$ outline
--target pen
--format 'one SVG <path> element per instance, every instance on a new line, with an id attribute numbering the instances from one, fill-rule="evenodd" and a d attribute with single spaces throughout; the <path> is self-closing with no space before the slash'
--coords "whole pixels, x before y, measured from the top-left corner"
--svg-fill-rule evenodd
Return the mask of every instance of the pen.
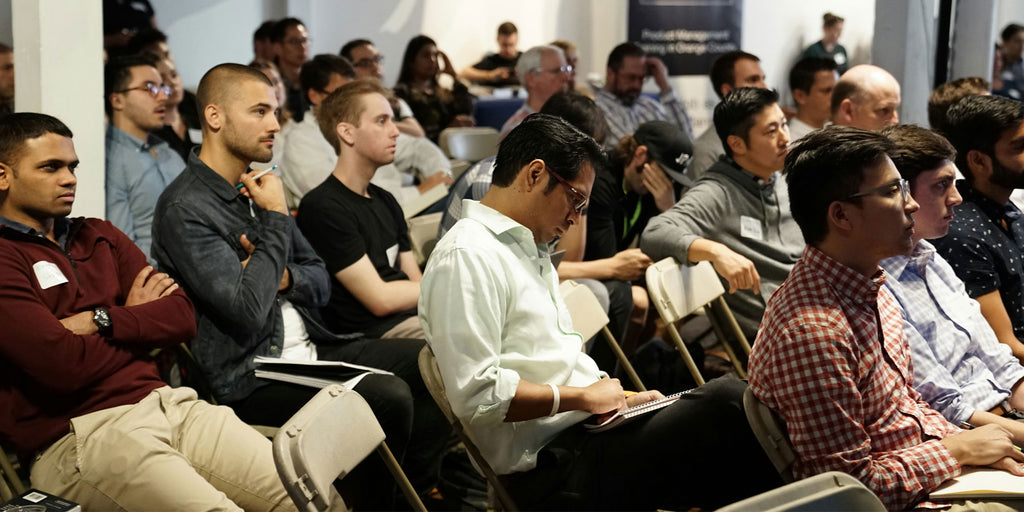
<path id="1" fill-rule="evenodd" d="M 260 172 L 253 177 L 254 180 L 256 180 L 276 169 L 277 165 L 274 165 L 267 169 Z M 245 186 L 242 182 L 236 185 L 236 189 L 239 190 Z"/>
<path id="2" fill-rule="evenodd" d="M 960 423 L 960 427 L 965 430 L 971 430 L 975 428 L 976 427 L 972 424 L 968 422 L 965 421 Z M 1021 447 L 1017 446 L 1013 447 L 1019 452 L 1024 452 Z"/>

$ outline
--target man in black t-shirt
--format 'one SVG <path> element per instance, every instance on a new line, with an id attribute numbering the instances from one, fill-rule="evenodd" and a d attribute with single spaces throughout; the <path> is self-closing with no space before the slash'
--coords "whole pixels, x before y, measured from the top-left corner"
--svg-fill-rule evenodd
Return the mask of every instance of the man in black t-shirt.
<path id="1" fill-rule="evenodd" d="M 516 86 L 520 84 L 520 80 L 515 71 L 516 65 L 521 54 L 517 49 L 518 39 L 518 29 L 512 22 L 505 22 L 498 26 L 497 41 L 499 49 L 498 53 L 489 53 L 479 62 L 458 72 L 460 78 L 472 81 L 484 86 L 497 87 L 503 87 Z"/>
<path id="2" fill-rule="evenodd" d="M 338 153 L 338 161 L 331 175 L 302 199 L 297 220 L 298 225 L 334 277 L 330 301 L 323 316 L 330 329 L 340 333 L 360 332 L 376 338 L 423 338 L 423 332 L 416 315 L 421 272 L 412 254 L 404 215 L 395 198 L 385 190 L 370 183 L 378 167 L 393 162 L 398 134 L 386 90 L 377 82 L 359 80 L 339 87 L 321 102 L 318 119 L 321 132 Z"/>

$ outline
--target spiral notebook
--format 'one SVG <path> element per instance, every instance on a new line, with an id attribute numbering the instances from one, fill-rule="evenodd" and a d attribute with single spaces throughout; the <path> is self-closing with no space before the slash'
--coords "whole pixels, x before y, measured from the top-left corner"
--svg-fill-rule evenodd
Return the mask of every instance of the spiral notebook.
<path id="1" fill-rule="evenodd" d="M 647 414 L 654 412 L 670 405 L 679 399 L 683 395 L 693 390 L 688 390 L 667 396 L 665 398 L 648 402 L 629 408 L 620 410 L 612 414 L 594 415 L 584 422 L 584 427 L 591 433 L 596 433 L 603 432 L 621 425 Z"/>

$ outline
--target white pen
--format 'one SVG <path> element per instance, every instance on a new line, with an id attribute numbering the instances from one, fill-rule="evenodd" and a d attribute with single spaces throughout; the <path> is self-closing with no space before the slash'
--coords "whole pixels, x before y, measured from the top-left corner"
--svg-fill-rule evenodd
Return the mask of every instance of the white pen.
<path id="1" fill-rule="evenodd" d="M 277 165 L 273 166 L 254 175 L 252 179 L 257 180 L 267 174 L 276 169 Z M 235 188 L 239 190 L 245 186 L 244 183 L 238 183 Z"/>

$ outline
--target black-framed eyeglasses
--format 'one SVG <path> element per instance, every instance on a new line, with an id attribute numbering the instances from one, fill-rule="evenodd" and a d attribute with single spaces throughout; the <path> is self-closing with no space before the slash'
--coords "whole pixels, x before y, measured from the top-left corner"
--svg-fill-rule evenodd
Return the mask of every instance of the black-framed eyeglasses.
<path id="1" fill-rule="evenodd" d="M 142 85 L 121 90 L 114 92 L 120 93 L 124 93 L 135 90 L 145 91 L 155 98 L 159 96 L 161 92 L 166 96 L 170 95 L 172 91 L 172 87 L 168 85 L 158 84 L 151 82 L 147 82 Z"/>
<path id="2" fill-rule="evenodd" d="M 588 201 L 587 196 L 578 190 L 562 177 L 555 173 L 551 168 L 546 166 L 547 171 L 559 182 L 566 187 L 572 197 L 573 209 L 578 214 L 582 213 Z"/>
<path id="3" fill-rule="evenodd" d="M 573 66 L 569 65 L 565 65 L 556 68 L 546 69 L 539 67 L 530 70 L 535 73 L 546 72 L 557 74 L 566 73 L 571 74 L 573 70 Z"/>
<path id="4" fill-rule="evenodd" d="M 375 55 L 377 56 L 361 59 L 352 64 L 354 67 L 363 68 L 381 64 L 384 59 L 384 55 Z"/>
<path id="5" fill-rule="evenodd" d="M 900 178 L 883 185 L 867 190 L 853 194 L 847 197 L 847 200 L 865 196 L 882 192 L 893 192 L 892 187 L 898 187 L 902 197 L 904 204 L 910 199 L 910 185 L 908 180 Z"/>

